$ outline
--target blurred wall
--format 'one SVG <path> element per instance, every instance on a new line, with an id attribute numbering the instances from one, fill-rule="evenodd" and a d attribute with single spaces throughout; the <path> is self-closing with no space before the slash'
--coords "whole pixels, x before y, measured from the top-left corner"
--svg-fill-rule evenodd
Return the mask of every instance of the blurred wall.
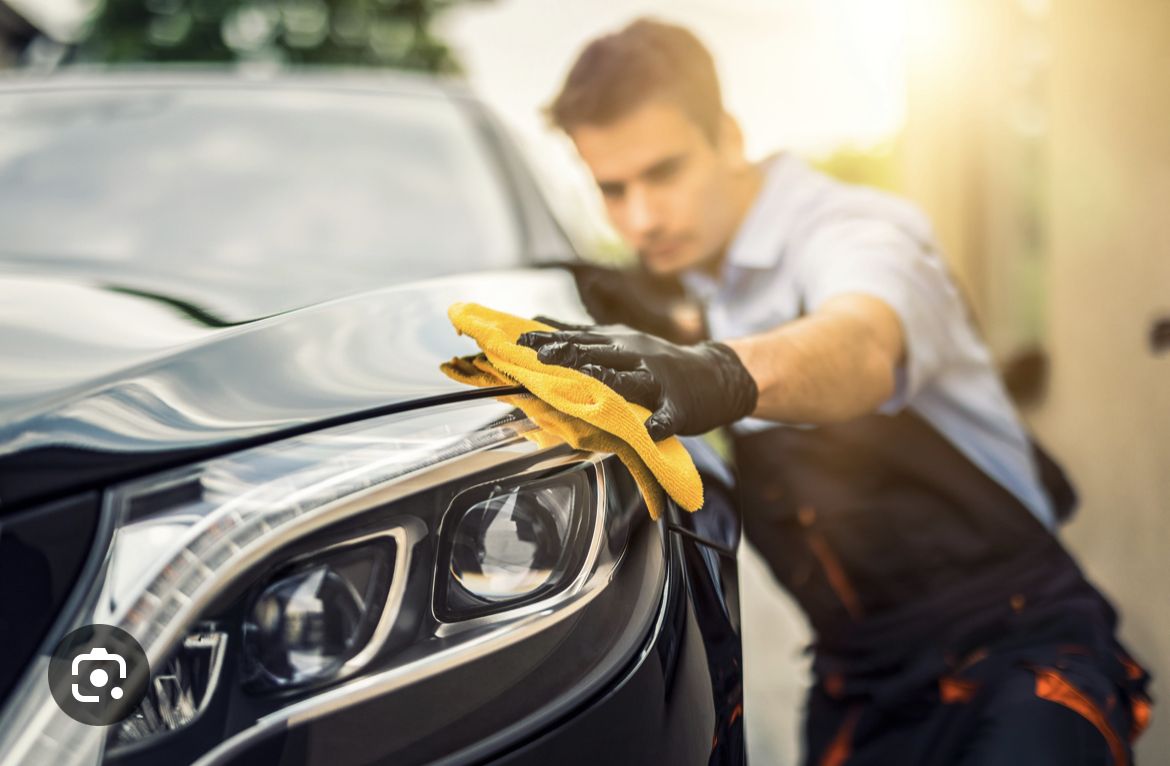
<path id="1" fill-rule="evenodd" d="M 1040 436 L 1065 465 L 1082 494 L 1081 510 L 1064 535 L 1092 578 L 1113 598 L 1121 613 L 1123 638 L 1157 676 L 1154 695 L 1170 703 L 1170 354 L 1155 355 L 1148 342 L 1152 321 L 1170 315 L 1170 4 L 1163 0 L 1121 0 L 1107 4 L 1085 0 L 916 0 L 912 6 L 909 105 L 904 147 L 906 191 L 928 209 L 994 351 L 1001 359 L 1032 345 L 1046 350 L 1051 366 L 1046 393 L 1025 412 Z M 1154 723 L 1138 747 L 1139 763 L 1170 763 L 1170 712 L 1155 708 Z"/>
<path id="2" fill-rule="evenodd" d="M 1170 763 L 1170 354 L 1153 355 L 1147 339 L 1154 318 L 1170 315 L 1170 4 L 1163 0 L 1121 0 L 1107 4 L 1078 0 L 1058 0 L 1054 6 L 1049 195 L 1051 200 L 1048 332 L 1053 368 L 1049 395 L 1035 416 L 1036 425 L 1065 461 L 1083 492 L 1082 514 L 1069 530 L 1069 538 L 1089 571 L 1120 606 L 1124 636 L 1158 677 L 1154 688 L 1163 705 L 1138 751 L 1148 763 Z"/>
<path id="3" fill-rule="evenodd" d="M 910 0 L 908 19 L 908 109 L 901 144 L 903 190 L 928 209 L 952 267 L 974 309 L 986 339 L 1001 360 L 1041 343 L 1045 328 L 1046 291 L 1048 148 L 1050 125 L 1048 94 L 1052 43 L 1050 12 L 1043 0 Z"/>

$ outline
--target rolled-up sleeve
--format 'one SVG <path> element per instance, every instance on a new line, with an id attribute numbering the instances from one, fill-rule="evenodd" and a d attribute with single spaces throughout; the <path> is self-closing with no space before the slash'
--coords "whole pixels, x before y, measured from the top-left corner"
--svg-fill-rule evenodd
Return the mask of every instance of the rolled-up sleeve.
<path id="1" fill-rule="evenodd" d="M 905 343 L 905 359 L 896 372 L 895 394 L 879 408 L 879 412 L 891 414 L 904 408 L 949 363 L 948 354 L 954 347 L 952 334 L 954 323 L 964 318 L 961 301 L 939 258 L 898 225 L 884 220 L 861 218 L 824 222 L 810 234 L 796 254 L 796 279 L 807 310 L 812 311 L 831 298 L 847 294 L 864 294 L 883 300 L 901 320 Z"/>

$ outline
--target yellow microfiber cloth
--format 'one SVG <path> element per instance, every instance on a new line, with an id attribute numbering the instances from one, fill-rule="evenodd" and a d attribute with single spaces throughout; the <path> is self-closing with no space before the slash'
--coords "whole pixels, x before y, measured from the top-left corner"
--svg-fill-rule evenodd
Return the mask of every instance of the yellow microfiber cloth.
<path id="1" fill-rule="evenodd" d="M 480 387 L 519 384 L 533 394 L 502 397 L 508 403 L 519 408 L 542 429 L 526 434 L 543 446 L 562 440 L 575 448 L 613 453 L 627 466 L 641 490 L 653 519 L 661 516 L 664 506 L 663 490 L 684 510 L 697 511 L 703 504 L 702 481 L 689 454 L 676 436 L 654 443 L 643 424 L 650 413 L 645 407 L 629 402 L 600 381 L 574 369 L 541 363 L 535 351 L 517 344 L 517 339 L 526 332 L 556 330 L 542 323 L 497 311 L 472 303 L 454 303 L 447 313 L 457 331 L 474 339 L 483 352 L 479 355 L 454 359 L 442 365 L 442 371 L 455 380 Z"/>

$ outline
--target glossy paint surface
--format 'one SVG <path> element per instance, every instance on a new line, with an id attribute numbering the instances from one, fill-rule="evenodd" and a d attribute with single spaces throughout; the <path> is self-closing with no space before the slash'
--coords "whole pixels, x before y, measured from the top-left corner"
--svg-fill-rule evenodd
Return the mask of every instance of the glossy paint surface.
<path id="1" fill-rule="evenodd" d="M 440 372 L 439 363 L 477 350 L 471 340 L 457 336 L 446 317 L 447 306 L 458 301 L 474 301 L 527 317 L 542 312 L 574 321 L 587 320 L 570 276 L 556 269 L 457 276 L 372 292 L 227 328 L 201 327 L 178 309 L 151 299 L 70 285 L 42 287 L 36 302 L 42 317 L 69 316 L 60 322 L 8 315 L 0 323 L 0 389 L 8 393 L 0 409 L 0 505 L 48 491 L 67 492 L 70 475 L 62 475 L 60 465 L 70 465 L 75 478 L 108 476 L 105 467 L 91 475 L 88 466 L 135 463 L 165 453 L 210 448 L 369 409 L 404 404 L 430 397 L 470 393 Z M 38 470 L 53 473 L 54 487 L 25 488 Z M 0 282 L 0 293 L 28 288 L 26 283 Z M 62 302 L 54 309 L 45 310 L 53 299 Z"/>

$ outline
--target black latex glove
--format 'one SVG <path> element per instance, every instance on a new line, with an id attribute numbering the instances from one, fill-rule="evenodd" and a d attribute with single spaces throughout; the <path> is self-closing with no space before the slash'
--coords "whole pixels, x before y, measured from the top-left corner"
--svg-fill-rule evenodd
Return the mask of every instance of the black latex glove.
<path id="1" fill-rule="evenodd" d="M 756 384 L 734 351 L 722 343 L 708 341 L 692 346 L 684 346 L 619 325 L 588 327 L 566 326 L 543 317 L 538 320 L 564 329 L 554 332 L 531 332 L 521 335 L 517 342 L 538 352 L 540 362 L 576 369 L 603 382 L 627 400 L 641 405 L 653 411 L 645 423 L 651 437 L 657 441 L 676 434 L 689 435 L 701 434 L 749 415 L 755 409 L 758 393 Z"/>
<path id="2" fill-rule="evenodd" d="M 639 266 L 620 268 L 607 267 L 582 261 L 556 263 L 552 266 L 567 269 L 573 276 L 582 302 L 589 313 L 600 325 L 621 324 L 679 343 L 696 342 L 706 336 L 703 327 L 683 328 L 676 320 L 672 311 L 687 299 L 678 278 L 655 276 Z"/>

